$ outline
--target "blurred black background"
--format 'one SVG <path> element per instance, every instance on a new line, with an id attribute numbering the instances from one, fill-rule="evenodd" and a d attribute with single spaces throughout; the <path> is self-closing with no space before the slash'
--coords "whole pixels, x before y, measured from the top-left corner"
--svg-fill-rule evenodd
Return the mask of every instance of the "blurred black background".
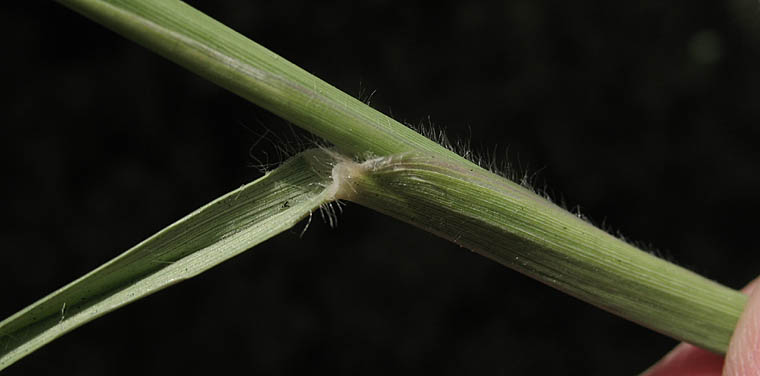
<path id="1" fill-rule="evenodd" d="M 429 120 L 453 139 L 470 139 L 474 149 L 492 153 L 531 173 L 538 171 L 537 182 L 591 218 L 655 248 L 677 263 L 737 289 L 760 273 L 760 257 L 756 249 L 759 178 L 757 174 L 760 107 L 760 16 L 755 0 L 639 2 L 525 0 L 438 2 L 431 6 L 402 1 L 333 2 L 216 0 L 188 2 L 353 96 L 370 96 L 373 107 L 414 125 Z M 230 369 L 240 373 L 489 374 L 636 374 L 654 362 L 676 342 L 573 299 L 466 250 L 394 220 L 349 203 L 336 230 L 317 220 L 301 239 L 302 225 L 192 280 L 156 294 L 76 330 L 15 364 L 6 374 L 103 375 L 203 373 Z M 201 205 L 260 176 L 252 157 L 275 162 L 278 137 L 294 143 L 288 124 L 54 2 L 4 2 L 0 18 L 4 41 L 1 157 L 2 165 L 3 250 L 0 265 L 0 316 L 5 317 L 94 268 Z"/>

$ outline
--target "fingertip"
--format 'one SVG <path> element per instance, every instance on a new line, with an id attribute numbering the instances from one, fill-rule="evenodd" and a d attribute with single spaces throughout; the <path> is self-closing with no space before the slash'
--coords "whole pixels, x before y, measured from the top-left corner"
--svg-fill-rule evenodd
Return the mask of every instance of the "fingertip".
<path id="1" fill-rule="evenodd" d="M 745 294 L 750 295 L 752 294 L 756 286 L 760 285 L 760 277 L 759 277 L 754 280 L 745 286 L 742 290 Z"/>
<path id="2" fill-rule="evenodd" d="M 748 285 L 743 291 L 748 292 L 748 300 L 744 310 L 738 322 L 730 343 L 726 357 L 726 363 L 724 373 L 725 376 L 752 375 L 756 376 L 760 374 L 760 277 Z"/>
<path id="3" fill-rule="evenodd" d="M 689 375 L 699 376 L 720 375 L 722 370 L 724 361 L 723 357 L 708 351 L 686 343 L 681 343 L 670 352 L 652 367 L 642 373 L 641 376 L 661 376 L 666 375 L 670 376 Z"/>

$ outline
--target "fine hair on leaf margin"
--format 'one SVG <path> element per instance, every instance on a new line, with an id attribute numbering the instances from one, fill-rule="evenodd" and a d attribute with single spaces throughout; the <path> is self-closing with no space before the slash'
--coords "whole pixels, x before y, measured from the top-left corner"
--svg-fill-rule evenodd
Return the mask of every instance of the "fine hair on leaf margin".
<path id="1" fill-rule="evenodd" d="M 504 152 L 503 158 L 499 157 L 498 144 L 486 152 L 473 148 L 470 136 L 452 141 L 446 133 L 446 129 L 433 123 L 432 118 L 428 115 L 426 119 L 415 124 L 404 122 L 406 126 L 484 169 L 509 180 L 529 190 L 535 194 L 559 206 L 583 220 L 639 249 L 674 263 L 671 253 L 654 248 L 651 243 L 632 240 L 604 220 L 600 222 L 594 221 L 582 212 L 580 205 L 569 206 L 562 194 L 553 194 L 545 181 L 539 184 L 539 175 L 543 168 L 531 172 L 529 168 L 510 162 L 508 146 Z M 305 150 L 315 147 L 328 151 L 335 160 L 334 164 L 345 163 L 352 163 L 358 166 L 369 161 L 376 163 L 379 158 L 371 153 L 348 157 L 339 154 L 332 149 L 330 143 L 310 133 L 302 131 L 283 119 L 288 132 L 284 133 L 274 131 L 267 127 L 262 120 L 258 120 L 259 132 L 241 123 L 253 136 L 254 140 L 249 149 L 250 166 L 265 174 L 289 158 Z M 320 217 L 332 228 L 338 227 L 338 216 L 343 213 L 344 202 L 338 198 L 319 206 Z M 378 90 L 370 90 L 360 83 L 358 97 L 364 104 L 371 105 L 371 100 Z M 301 237 L 308 229 L 312 219 L 311 212 L 300 235 Z"/>

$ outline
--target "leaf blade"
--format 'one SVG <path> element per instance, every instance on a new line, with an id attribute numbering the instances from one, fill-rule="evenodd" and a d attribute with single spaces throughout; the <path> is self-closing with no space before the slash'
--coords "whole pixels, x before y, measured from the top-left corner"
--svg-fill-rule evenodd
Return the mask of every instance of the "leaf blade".
<path id="1" fill-rule="evenodd" d="M 169 286 L 197 275 L 226 260 L 290 228 L 322 205 L 333 199 L 330 189 L 331 177 L 327 162 L 331 158 L 324 150 L 312 149 L 297 155 L 263 177 L 216 199 L 169 226 L 103 265 L 0 322 L 0 371 L 37 349 L 70 331 L 105 314 Z"/>

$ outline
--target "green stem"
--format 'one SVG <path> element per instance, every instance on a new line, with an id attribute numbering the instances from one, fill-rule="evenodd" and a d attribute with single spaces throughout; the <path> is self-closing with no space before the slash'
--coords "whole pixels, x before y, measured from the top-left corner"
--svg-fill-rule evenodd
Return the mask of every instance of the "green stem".
<path id="1" fill-rule="evenodd" d="M 389 117 L 370 107 L 197 10 L 178 0 L 57 0 L 62 4 L 111 29 L 254 103 L 331 142 L 344 154 L 351 155 L 370 153 L 377 155 L 387 155 L 417 150 L 441 155 L 465 163 L 465 160 Z"/>
<path id="2" fill-rule="evenodd" d="M 398 163 L 383 162 L 375 172 L 355 175 L 356 194 L 345 194 L 350 199 L 441 235 L 584 300 L 658 331 L 721 353 L 725 352 L 733 329 L 746 301 L 744 295 L 642 252 L 590 225 L 517 185 L 487 172 L 319 79 L 189 6 L 176 0 L 58 0 L 63 4 L 114 30 L 336 145 L 339 150 L 349 155 L 397 156 Z"/>
<path id="3" fill-rule="evenodd" d="M 490 173 L 462 166 L 433 157 L 410 154 L 366 162 L 353 170 L 346 183 L 351 188 L 342 190 L 342 197 L 429 231 L 580 299 L 659 332 L 719 353 L 725 353 L 733 331 L 747 299 L 745 295 L 631 246 L 524 188 Z"/>

